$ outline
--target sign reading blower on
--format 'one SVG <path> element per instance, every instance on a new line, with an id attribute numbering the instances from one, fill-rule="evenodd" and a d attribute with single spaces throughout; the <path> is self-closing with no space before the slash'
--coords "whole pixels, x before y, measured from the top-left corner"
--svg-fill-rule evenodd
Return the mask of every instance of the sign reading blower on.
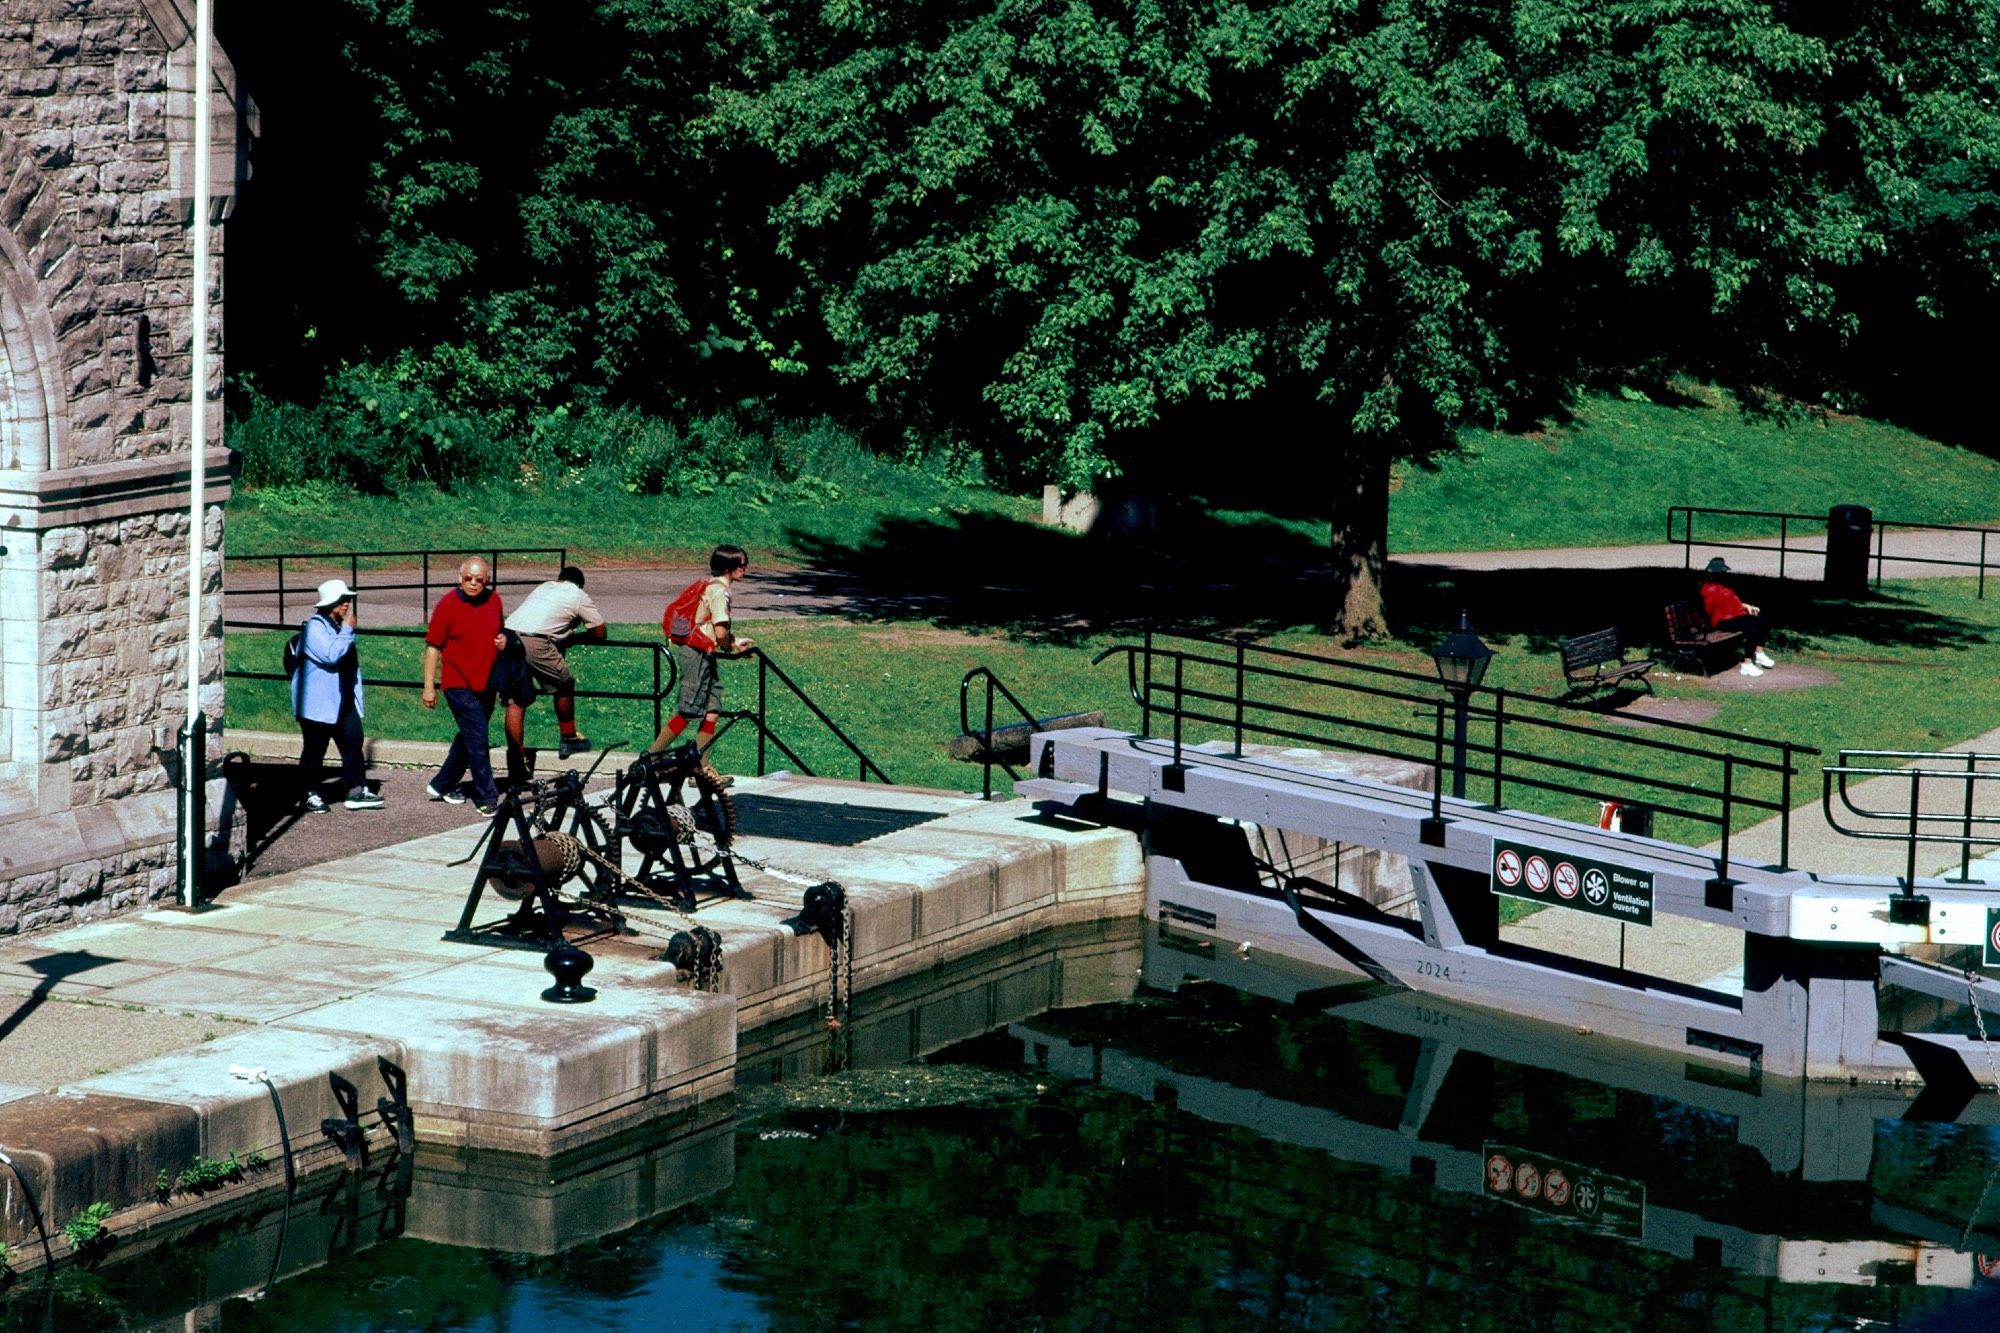
<path id="1" fill-rule="evenodd" d="M 1652 923 L 1654 883 L 1650 872 L 1639 871 L 1567 853 L 1548 850 L 1495 839 L 1490 885 L 1496 894 L 1565 907 L 1645 927 Z"/>

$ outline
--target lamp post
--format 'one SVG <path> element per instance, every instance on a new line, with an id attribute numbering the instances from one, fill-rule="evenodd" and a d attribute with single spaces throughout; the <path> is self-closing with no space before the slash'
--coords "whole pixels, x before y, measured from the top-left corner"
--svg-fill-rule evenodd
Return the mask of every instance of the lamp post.
<path id="1" fill-rule="evenodd" d="M 1469 694 L 1480 685 L 1494 652 L 1475 635 L 1466 612 L 1462 609 L 1458 628 L 1433 650 L 1432 655 L 1440 679 L 1452 696 L 1454 705 L 1454 733 L 1452 797 L 1462 799 L 1465 794 L 1465 783 Z"/>

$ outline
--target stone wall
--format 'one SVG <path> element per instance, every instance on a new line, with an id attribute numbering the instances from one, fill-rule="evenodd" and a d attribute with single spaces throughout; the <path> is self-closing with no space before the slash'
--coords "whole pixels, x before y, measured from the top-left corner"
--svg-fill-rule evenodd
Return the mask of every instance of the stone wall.
<path id="1" fill-rule="evenodd" d="M 0 933 L 98 916 L 169 895 L 175 890 L 175 737 L 186 717 L 187 550 L 193 289 L 189 128 L 192 121 L 192 0 L 8 0 L 0 9 Z M 220 549 L 229 475 L 221 440 L 222 228 L 216 228 L 205 295 L 211 305 L 201 607 L 203 711 L 215 731 L 221 723 Z M 218 51 L 211 103 L 217 114 L 214 220 L 226 215 L 240 168 L 234 75 Z"/>

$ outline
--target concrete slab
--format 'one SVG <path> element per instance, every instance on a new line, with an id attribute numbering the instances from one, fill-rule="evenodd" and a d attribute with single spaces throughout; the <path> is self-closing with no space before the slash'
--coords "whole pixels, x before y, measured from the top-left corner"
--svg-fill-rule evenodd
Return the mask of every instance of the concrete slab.
<path id="1" fill-rule="evenodd" d="M 191 1012 L 262 1024 L 326 1003 L 330 992 L 326 984 L 289 980 L 210 968 L 187 968 L 172 970 L 125 986 L 107 989 L 101 998 L 113 1004 L 136 1004 L 165 1009 L 181 1008 Z"/>
<path id="2" fill-rule="evenodd" d="M 379 1055 L 401 1065 L 405 1053 L 398 1042 L 260 1027 L 205 1044 L 195 1057 L 179 1055 L 156 1059 L 78 1083 L 73 1091 L 163 1104 L 193 1112 L 198 1129 L 197 1152 L 214 1159 L 261 1150 L 277 1165 L 283 1146 L 269 1088 L 230 1074 L 231 1066 L 266 1070 L 283 1105 L 293 1151 L 319 1143 L 321 1119 L 343 1114 L 333 1096 L 327 1073 L 339 1072 L 362 1092 L 362 1105 L 369 1108 L 386 1090 L 376 1064 Z"/>
<path id="3" fill-rule="evenodd" d="M 167 1053 L 199 1047 L 209 1035 L 225 1028 L 210 1017 L 94 1004 L 82 1004 L 59 1000 L 0 1000 L 0 1023 L 7 1033 L 0 1043 L 0 1082 L 46 1091 Z"/>
<path id="4" fill-rule="evenodd" d="M 241 901 L 221 904 L 200 913 L 150 912 L 140 918 L 148 927 L 163 930 L 218 932 L 226 934 L 293 937 L 335 921 L 342 915 L 336 906 L 315 910 L 261 905 L 253 896 Z"/>
<path id="5" fill-rule="evenodd" d="M 151 1198 L 158 1171 L 178 1172 L 198 1150 L 199 1132 L 194 1113 L 184 1108 L 106 1096 L 37 1095 L 0 1104 L 0 1141 L 28 1178 L 51 1231 L 57 1231 L 62 1222 L 93 1201 L 128 1202 Z M 21 1190 L 11 1187 L 0 1191 L 0 1225 L 11 1240 L 33 1235 L 33 1225 Z"/>
<path id="6" fill-rule="evenodd" d="M 284 941 L 250 953 L 236 955 L 228 960 L 228 971 L 281 980 L 291 980 L 318 988 L 320 1001 L 379 988 L 452 965 L 450 960 L 433 955 L 364 948 L 320 939 Z"/>
<path id="7" fill-rule="evenodd" d="M 159 927 L 149 915 L 140 919 L 90 924 L 44 935 L 0 949 L 0 970 L 11 971 L 14 959 L 60 954 L 180 964 L 226 957 L 233 944 L 219 931 L 185 932 Z M 244 934 L 233 946 L 245 950 L 261 947 L 267 942 L 263 936 Z"/>
<path id="8" fill-rule="evenodd" d="M 368 918 L 390 918 L 405 922 L 441 923 L 441 912 L 451 907 L 456 899 L 433 891 L 418 891 L 411 888 L 317 877 L 303 877 L 284 886 L 259 893 L 258 902 L 274 906 L 299 906 L 328 911 L 336 902 L 341 912 Z M 455 923 L 457 913 L 453 909 L 446 924 Z"/>
<path id="9" fill-rule="evenodd" d="M 779 799 L 794 799 L 904 811 L 946 814 L 983 804 L 978 798 L 960 794 L 811 777 L 794 776 L 782 780 L 762 782 L 753 787 L 748 780 L 738 779 L 734 789 Z"/>
<path id="10" fill-rule="evenodd" d="M 462 1142 L 527 1145 L 588 1117 L 640 1101 L 669 1085 L 709 1094 L 726 1089 L 735 1047 L 735 1001 L 728 996 L 662 992 L 652 1012 L 629 1017 L 593 1006 L 523 1008 L 435 999 L 416 1004 L 408 994 L 375 993 L 293 1016 L 283 1025 L 292 1030 L 351 1034 L 395 1034 L 407 1053 L 411 1100 L 420 1113 L 419 1133 L 428 1140 L 439 1134 Z"/>

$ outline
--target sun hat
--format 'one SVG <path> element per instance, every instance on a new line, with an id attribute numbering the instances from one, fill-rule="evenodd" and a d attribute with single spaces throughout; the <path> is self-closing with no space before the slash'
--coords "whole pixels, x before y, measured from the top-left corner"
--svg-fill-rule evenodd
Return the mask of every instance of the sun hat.
<path id="1" fill-rule="evenodd" d="M 317 593 L 316 610 L 329 607 L 354 596 L 353 592 L 340 578 L 325 580 L 318 587 Z"/>
<path id="2" fill-rule="evenodd" d="M 1705 572 L 1713 574 L 1724 574 L 1732 572 L 1722 557 L 1718 556 L 1711 559 L 1706 566 Z"/>

